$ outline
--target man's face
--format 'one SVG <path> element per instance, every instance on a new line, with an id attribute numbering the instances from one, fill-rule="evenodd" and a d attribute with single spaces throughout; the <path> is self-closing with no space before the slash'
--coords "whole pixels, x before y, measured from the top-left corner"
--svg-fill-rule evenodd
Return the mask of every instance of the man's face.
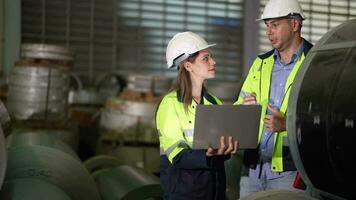
<path id="1" fill-rule="evenodd" d="M 266 33 L 269 40 L 273 48 L 275 48 L 280 51 L 283 51 L 291 42 L 294 35 L 294 30 L 296 30 L 294 26 L 296 22 L 296 20 L 295 19 L 285 18 L 280 18 L 278 19 L 271 19 L 265 20 L 266 29 Z"/>

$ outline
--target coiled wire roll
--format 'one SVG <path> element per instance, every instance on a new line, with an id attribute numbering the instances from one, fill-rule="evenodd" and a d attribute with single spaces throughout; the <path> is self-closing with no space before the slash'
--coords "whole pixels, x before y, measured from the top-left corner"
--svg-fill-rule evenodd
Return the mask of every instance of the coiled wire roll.
<path id="1" fill-rule="evenodd" d="M 18 134 L 14 134 L 8 144 L 8 170 L 6 172 L 5 180 L 8 181 L 20 178 L 30 178 L 43 180 L 55 185 L 65 192 L 71 199 L 76 200 L 86 199 L 87 200 L 96 200 L 100 199 L 95 183 L 90 174 L 70 147 L 54 137 L 47 134 L 29 133 L 22 133 Z"/>

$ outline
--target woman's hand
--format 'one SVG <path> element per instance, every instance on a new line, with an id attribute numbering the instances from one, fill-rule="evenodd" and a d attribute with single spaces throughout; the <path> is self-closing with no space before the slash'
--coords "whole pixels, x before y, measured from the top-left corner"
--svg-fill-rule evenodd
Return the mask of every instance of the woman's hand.
<path id="1" fill-rule="evenodd" d="M 220 144 L 218 149 L 208 148 L 207 153 L 206 151 L 206 156 L 211 157 L 209 156 L 223 155 L 234 154 L 237 152 L 238 148 L 238 141 L 234 140 L 233 139 L 230 135 L 228 138 L 228 144 L 227 148 L 225 142 L 225 138 L 226 137 L 222 136 L 220 138 Z"/>

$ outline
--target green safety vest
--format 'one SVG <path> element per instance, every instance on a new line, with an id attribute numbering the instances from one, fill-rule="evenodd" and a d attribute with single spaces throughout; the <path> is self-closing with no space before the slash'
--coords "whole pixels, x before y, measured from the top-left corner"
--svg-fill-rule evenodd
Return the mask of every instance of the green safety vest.
<path id="1" fill-rule="evenodd" d="M 156 116 L 156 125 L 159 133 L 159 137 L 160 145 L 161 155 L 166 155 L 172 164 L 172 162 L 174 157 L 179 154 L 182 150 L 191 148 L 193 143 L 193 132 L 195 121 L 195 112 L 197 104 L 194 100 L 188 108 L 188 112 L 185 111 L 183 103 L 177 97 L 177 91 L 173 91 L 164 96 L 164 97 L 159 105 Z M 202 100 L 203 104 L 208 105 L 217 104 L 221 104 L 221 101 L 215 97 L 203 91 L 203 95 Z"/>
<path id="2" fill-rule="evenodd" d="M 274 50 L 257 57 L 254 61 L 251 67 L 243 85 L 238 99 L 234 104 L 243 104 L 243 93 L 249 93 L 256 92 L 256 99 L 258 104 L 261 104 L 262 108 L 260 124 L 259 131 L 259 137 L 258 142 L 259 144 L 261 139 L 263 128 L 263 119 L 265 118 L 267 106 L 269 101 L 270 85 L 271 83 L 272 71 L 274 64 L 274 58 L 273 54 Z M 272 157 L 271 166 L 271 170 L 277 172 L 283 172 L 283 140 L 287 141 L 288 137 L 287 130 L 282 132 L 275 133 L 274 142 L 274 149 Z M 304 50 L 301 55 L 298 59 L 288 77 L 287 81 L 285 85 L 285 91 L 283 100 L 280 109 L 281 112 L 286 116 L 288 101 L 292 84 L 297 72 L 305 57 L 307 53 L 312 46 L 310 43 L 305 40 Z"/>

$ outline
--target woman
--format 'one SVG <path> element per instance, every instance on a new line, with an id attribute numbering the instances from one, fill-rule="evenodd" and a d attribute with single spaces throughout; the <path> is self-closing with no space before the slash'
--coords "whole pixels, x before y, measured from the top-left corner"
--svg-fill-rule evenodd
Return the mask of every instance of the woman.
<path id="1" fill-rule="evenodd" d="M 195 150 L 191 148 L 193 141 L 193 132 L 195 115 L 195 111 L 197 104 L 221 104 L 220 100 L 208 93 L 204 87 L 204 81 L 215 77 L 215 62 L 208 48 L 216 44 L 208 45 L 206 41 L 197 34 L 190 32 L 183 32 L 175 35 L 170 41 L 167 47 L 166 54 L 168 68 L 178 68 L 178 74 L 176 82 L 172 89 L 168 94 L 164 96 L 158 108 L 156 116 L 156 123 L 160 136 L 161 160 L 161 167 L 160 176 L 163 189 L 165 193 L 165 199 L 182 199 L 186 200 L 193 199 L 210 200 L 225 199 L 225 191 L 226 187 L 224 163 L 231 155 L 237 151 L 237 142 L 230 137 L 228 139 L 228 144 L 225 144 L 225 138 L 221 136 L 219 149 Z"/>

